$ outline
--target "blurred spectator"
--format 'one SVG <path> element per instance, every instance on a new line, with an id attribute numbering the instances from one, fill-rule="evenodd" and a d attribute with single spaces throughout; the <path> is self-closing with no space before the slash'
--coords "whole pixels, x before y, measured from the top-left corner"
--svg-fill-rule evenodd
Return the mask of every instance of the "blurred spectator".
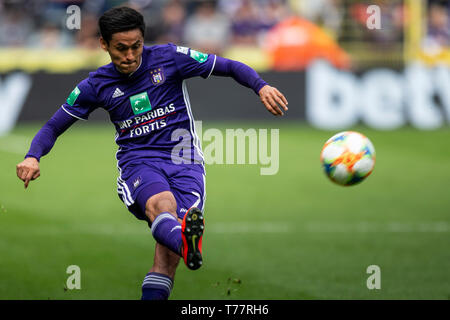
<path id="1" fill-rule="evenodd" d="M 62 48 L 74 45 L 73 33 L 66 28 L 67 7 L 72 4 L 81 5 L 82 1 L 68 1 L 63 0 L 59 1 L 37 2 L 37 6 L 33 8 L 35 14 L 34 23 L 35 31 L 31 33 L 27 44 L 31 47 L 44 48 Z"/>
<path id="2" fill-rule="evenodd" d="M 258 14 L 257 8 L 253 1 L 247 0 L 243 0 L 240 4 L 236 9 L 232 17 L 231 27 L 232 37 L 232 43 L 236 45 L 257 45 L 257 37 L 260 30 L 261 25 Z"/>
<path id="3" fill-rule="evenodd" d="M 180 43 L 183 38 L 183 33 L 186 15 L 185 7 L 178 1 L 172 1 L 162 9 L 162 15 L 163 20 L 162 24 L 163 32 L 163 36 L 159 38 L 160 41 L 165 42 Z"/>
<path id="4" fill-rule="evenodd" d="M 260 2 L 259 19 L 260 23 L 259 34 L 259 41 L 260 45 L 263 45 L 264 38 L 267 32 L 273 27 L 280 22 L 291 16 L 291 10 L 286 4 L 286 0 L 265 0 Z"/>
<path id="5" fill-rule="evenodd" d="M 162 9 L 160 15 L 151 21 L 147 29 L 146 41 L 160 43 L 168 43 L 181 44 L 183 39 L 183 34 L 185 22 L 186 12 L 185 8 L 179 0 L 170 0 Z"/>
<path id="6" fill-rule="evenodd" d="M 28 46 L 38 48 L 45 48 L 54 49 L 68 47 L 73 46 L 73 39 L 68 33 L 61 30 L 60 26 L 52 22 L 46 22 L 39 28 L 37 32 L 31 34 L 28 42 Z"/>
<path id="7" fill-rule="evenodd" d="M 258 2 L 259 6 L 261 9 L 261 18 L 263 23 L 267 26 L 272 26 L 292 15 L 292 11 L 288 5 L 286 0 L 263 0 Z"/>
<path id="8" fill-rule="evenodd" d="M 339 37 L 342 23 L 343 21 L 343 5 L 341 0 L 316 0 L 312 1 L 298 0 L 289 0 L 290 5 L 297 14 L 306 19 L 317 24 L 323 28 L 336 39 Z"/>
<path id="9" fill-rule="evenodd" d="M 217 9 L 225 14 L 229 17 L 230 17 L 234 16 L 236 12 L 245 0 L 218 0 L 217 7 Z"/>
<path id="10" fill-rule="evenodd" d="M 265 36 L 268 30 L 288 16 L 289 16 L 289 10 L 284 0 L 240 0 L 239 2 L 233 1 L 233 5 L 228 7 L 223 6 L 230 14 L 231 23 L 232 43 L 234 45 L 255 45 L 259 46 L 263 44 Z"/>
<path id="11" fill-rule="evenodd" d="M 9 46 L 14 47 L 26 45 L 29 37 L 33 30 L 33 22 L 32 17 L 26 10 L 26 5 L 24 1 L 5 1 L 2 6 L 2 10 L 0 12 L 0 46 Z"/>
<path id="12" fill-rule="evenodd" d="M 316 59 L 324 59 L 338 68 L 346 69 L 350 67 L 350 60 L 348 55 L 326 32 L 316 25 L 304 19 L 296 17 L 292 17 L 276 25 L 268 34 L 266 44 L 266 48 L 272 60 L 272 68 L 279 71 L 296 70 L 303 70 Z"/>
<path id="13" fill-rule="evenodd" d="M 98 17 L 100 17 L 102 13 L 113 7 L 119 6 L 128 4 L 126 0 L 82 0 L 83 3 L 82 8 L 83 13 L 88 12 L 86 13 L 92 14 Z M 135 8 L 140 8 L 140 6 L 145 4 L 138 1 L 128 1 L 130 2 L 129 6 L 133 6 Z M 64 1 L 72 1 L 70 0 L 61 0 Z M 155 0 L 149 0 L 151 2 Z M 58 1 L 60 0 L 55 0 Z"/>
<path id="14" fill-rule="evenodd" d="M 448 1 L 446 3 L 442 1 L 438 2 L 431 2 L 429 6 L 428 13 L 428 20 L 427 35 L 425 40 L 428 47 L 439 49 L 446 48 L 450 48 L 450 7 Z"/>
<path id="15" fill-rule="evenodd" d="M 403 10 L 404 12 L 403 2 L 398 0 L 389 2 L 384 0 L 373 0 L 369 3 L 356 3 L 350 6 L 350 13 L 352 21 L 355 25 L 353 27 L 357 32 L 361 33 L 360 37 L 367 42 L 376 43 L 378 49 L 382 49 L 387 46 L 397 44 L 403 40 L 403 31 L 404 19 Z M 367 7 L 373 4 L 379 6 L 380 10 L 380 29 L 371 29 L 367 28 L 367 23 L 369 16 L 367 12 Z"/>
<path id="16" fill-rule="evenodd" d="M 84 12 L 86 13 L 82 13 L 81 23 L 81 27 L 79 31 L 75 33 L 76 43 L 78 46 L 87 49 L 96 49 L 100 48 L 99 42 L 99 38 L 100 34 L 99 33 L 97 23 L 98 25 L 98 20 L 97 16 L 91 14 Z"/>
<path id="17" fill-rule="evenodd" d="M 215 10 L 215 3 L 211 1 L 202 1 L 197 7 L 193 15 L 189 17 L 186 23 L 184 35 L 184 40 L 188 46 L 192 47 L 201 51 L 217 54 L 221 54 L 228 44 L 229 38 L 230 23 L 228 18 L 224 15 Z"/>

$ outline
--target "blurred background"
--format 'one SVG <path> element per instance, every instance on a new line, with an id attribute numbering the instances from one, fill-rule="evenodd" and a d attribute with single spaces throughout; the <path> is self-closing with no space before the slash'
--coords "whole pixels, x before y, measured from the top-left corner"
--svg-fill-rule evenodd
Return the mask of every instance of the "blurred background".
<path id="1" fill-rule="evenodd" d="M 93 70 L 110 62 L 108 54 L 99 49 L 97 19 L 105 10 L 118 5 L 132 6 L 144 15 L 147 26 L 145 41 L 147 45 L 170 42 L 241 61 L 255 68 L 266 81 L 283 92 L 289 101 L 289 111 L 279 119 L 268 114 L 252 91 L 227 78 L 187 79 L 195 119 L 203 122 L 197 128 L 200 135 L 211 127 L 225 135 L 225 129 L 279 129 L 279 149 L 272 156 L 279 159 L 279 170 L 276 175 L 260 176 L 260 169 L 268 163 L 234 165 L 207 163 L 206 233 L 204 238 L 205 266 L 193 273 L 180 265 L 172 299 L 450 299 L 450 196 L 450 3 L 443 0 L 182 0 L 88 1 L 0 0 L 0 299 L 139 299 L 141 282 L 152 262 L 154 241 L 145 223 L 136 221 L 116 196 L 116 170 L 114 131 L 104 110 L 96 110 L 87 123 L 79 121 L 59 138 L 50 154 L 41 159 L 42 176 L 25 190 L 15 174 L 15 165 L 23 159 L 35 134 L 67 98 L 73 88 Z M 361 185 L 345 188 L 332 184 L 324 175 L 318 158 L 324 142 L 339 130 L 357 130 L 370 138 L 378 154 L 374 172 Z M 68 290 L 66 269 L 70 264 L 81 267 L 81 290 Z M 369 290 L 366 284 L 370 264 L 381 268 L 381 290 Z M 67 10 L 73 4 L 81 9 L 78 21 L 74 10 Z M 202 144 L 211 147 L 211 139 Z"/>
<path id="2" fill-rule="evenodd" d="M 147 25 L 145 40 L 147 45 L 170 42 L 229 57 L 238 57 L 260 70 L 303 70 L 313 57 L 324 56 L 341 68 L 362 68 L 376 66 L 400 67 L 413 59 L 421 59 L 429 63 L 450 63 L 449 52 L 450 33 L 449 2 L 444 0 L 319 0 L 315 1 L 297 0 L 141 0 L 130 1 L 110 0 L 71 1 L 58 0 L 0 0 L 0 45 L 2 52 L 0 70 L 4 72 L 16 68 L 32 70 L 46 68 L 44 64 L 13 61 L 18 59 L 7 59 L 9 50 L 24 49 L 27 53 L 19 51 L 21 59 L 30 60 L 35 50 L 50 49 L 65 52 L 69 49 L 92 50 L 91 54 L 98 50 L 97 18 L 105 11 L 113 6 L 126 5 L 137 9 L 144 15 Z M 67 28 L 67 9 L 71 4 L 81 7 L 80 29 L 71 30 Z M 366 25 L 370 15 L 366 8 L 371 5 L 377 5 L 380 10 L 380 29 L 369 29 Z M 292 50 L 282 50 L 287 47 L 302 47 L 303 55 L 290 63 L 278 61 L 289 59 Z M 65 61 L 71 58 L 60 53 L 58 58 Z M 77 67 L 91 67 L 93 62 L 87 62 Z M 46 66 L 54 71 L 56 66 Z"/>
<path id="3" fill-rule="evenodd" d="M 316 0 L 154 0 L 114 1 L 110 0 L 72 1 L 57 0 L 49 1 L 0 0 L 0 75 L 15 75 L 8 80 L 33 82 L 26 91 L 29 98 L 15 104 L 19 121 L 45 120 L 61 102 L 73 86 L 87 76 L 88 71 L 110 62 L 109 56 L 99 48 L 97 19 L 106 10 L 114 6 L 125 5 L 135 8 L 144 15 L 147 26 L 145 41 L 147 45 L 171 42 L 244 62 L 254 68 L 275 85 L 283 87 L 292 104 L 288 120 L 306 120 L 314 126 L 322 128 L 343 128 L 359 122 L 381 129 L 392 129 L 408 124 L 421 128 L 437 128 L 448 122 L 450 113 L 448 69 L 450 62 L 450 1 L 438 0 Z M 195 98 L 198 86 L 207 86 L 203 96 L 196 99 L 197 118 L 201 120 L 233 120 L 240 110 L 250 110 L 242 114 L 243 119 L 266 119 L 270 117 L 241 106 L 252 104 L 253 96 L 242 92 L 233 105 L 225 107 L 225 100 L 217 101 L 218 85 L 211 83 L 203 84 L 194 80 L 192 85 Z M 218 80 L 226 92 L 234 84 Z M 80 12 L 71 11 L 70 5 L 76 5 Z M 40 101 L 39 110 L 30 102 Z M 52 87 L 54 95 L 44 94 Z M 218 108 L 208 108 L 213 103 L 218 104 Z M 94 119 L 105 119 L 94 114 Z M 20 87 L 28 88 L 25 82 Z"/>

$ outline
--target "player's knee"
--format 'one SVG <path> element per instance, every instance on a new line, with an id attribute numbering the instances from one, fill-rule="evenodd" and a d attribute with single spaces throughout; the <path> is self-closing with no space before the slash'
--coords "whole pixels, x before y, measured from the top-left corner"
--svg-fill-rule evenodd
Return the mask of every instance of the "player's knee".
<path id="1" fill-rule="evenodd" d="M 168 191 L 165 191 L 154 195 L 147 200 L 145 213 L 148 218 L 152 221 L 162 212 L 167 212 L 171 213 L 176 216 L 176 201 L 172 193 Z"/>

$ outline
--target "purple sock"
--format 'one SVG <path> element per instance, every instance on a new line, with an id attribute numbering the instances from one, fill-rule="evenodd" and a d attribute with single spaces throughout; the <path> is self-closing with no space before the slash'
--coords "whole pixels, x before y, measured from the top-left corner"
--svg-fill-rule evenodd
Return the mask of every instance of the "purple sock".
<path id="1" fill-rule="evenodd" d="M 182 239 L 181 232 L 181 225 L 175 217 L 171 214 L 167 212 L 163 212 L 156 217 L 152 224 L 151 228 L 152 234 L 156 241 L 161 244 L 165 246 L 175 253 L 181 256 Z"/>
<path id="2" fill-rule="evenodd" d="M 159 273 L 154 272 L 150 272 L 145 276 L 142 286 L 142 295 L 141 300 L 167 300 L 171 292 L 173 285 L 173 279 L 172 279 L 166 275 Z"/>

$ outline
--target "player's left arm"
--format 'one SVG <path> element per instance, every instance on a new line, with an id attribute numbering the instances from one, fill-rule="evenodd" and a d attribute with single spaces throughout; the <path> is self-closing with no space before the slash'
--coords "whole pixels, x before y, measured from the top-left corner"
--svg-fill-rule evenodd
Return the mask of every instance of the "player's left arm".
<path id="1" fill-rule="evenodd" d="M 269 112 L 276 116 L 282 116 L 284 111 L 288 111 L 288 102 L 284 95 L 276 88 L 269 85 L 261 78 L 255 70 L 243 63 L 218 56 L 217 55 L 212 74 L 218 76 L 230 76 L 242 85 L 253 89 L 260 98 L 261 101 Z"/>

